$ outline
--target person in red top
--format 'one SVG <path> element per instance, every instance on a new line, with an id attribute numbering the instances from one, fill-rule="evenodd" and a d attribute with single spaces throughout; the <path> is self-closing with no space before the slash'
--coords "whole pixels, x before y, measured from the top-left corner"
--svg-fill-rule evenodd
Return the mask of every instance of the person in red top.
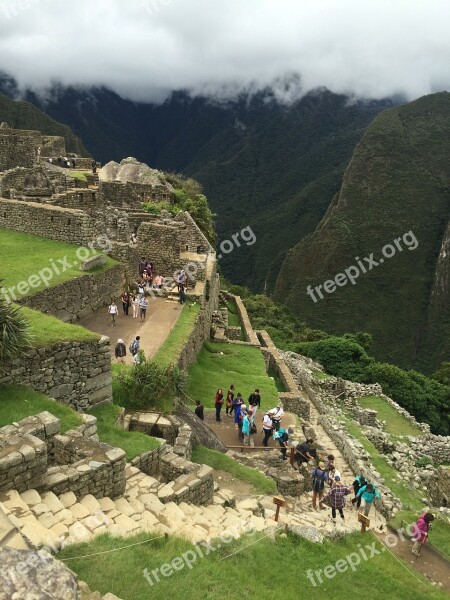
<path id="1" fill-rule="evenodd" d="M 431 523 L 434 519 L 434 514 L 427 512 L 429 513 L 422 513 L 418 520 L 414 526 L 413 531 L 413 536 L 415 540 L 412 549 L 412 553 L 419 557 L 422 545 L 426 543 L 429 531 L 431 527 Z"/>
<path id="2" fill-rule="evenodd" d="M 221 412 L 222 406 L 224 402 L 224 396 L 221 388 L 220 387 L 217 391 L 215 398 L 216 419 L 216 422 L 221 422 Z"/>

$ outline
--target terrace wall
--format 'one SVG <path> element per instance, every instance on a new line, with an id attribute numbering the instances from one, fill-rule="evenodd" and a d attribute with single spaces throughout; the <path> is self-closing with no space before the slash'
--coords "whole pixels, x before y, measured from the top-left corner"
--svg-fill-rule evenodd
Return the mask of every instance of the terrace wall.
<path id="1" fill-rule="evenodd" d="M 36 391 L 40 392 L 70 406 L 79 411 L 85 411 L 89 408 L 98 404 L 112 401 L 112 381 L 109 337 L 101 337 L 100 339 L 86 342 L 67 342 L 48 348 L 31 349 L 26 355 L 3 366 L 0 375 L 0 383 L 25 385 Z"/>
<path id="2" fill-rule="evenodd" d="M 47 288 L 34 295 L 19 300 L 19 302 L 31 308 L 56 317 L 65 322 L 73 322 L 90 314 L 94 311 L 110 303 L 111 298 L 119 298 L 125 287 L 125 269 L 124 265 L 119 264 L 100 274 L 88 274 L 80 276 L 53 287 Z"/>

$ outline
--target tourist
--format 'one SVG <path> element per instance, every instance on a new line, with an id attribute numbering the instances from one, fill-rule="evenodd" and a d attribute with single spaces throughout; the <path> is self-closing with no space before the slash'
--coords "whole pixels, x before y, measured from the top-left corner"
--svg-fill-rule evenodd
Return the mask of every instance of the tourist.
<path id="1" fill-rule="evenodd" d="M 114 301 L 114 299 L 112 299 L 110 304 L 108 308 L 108 314 L 110 315 L 111 319 L 111 326 L 114 327 L 115 325 L 115 320 L 117 313 L 118 315 L 118 310 L 117 306 Z"/>
<path id="2" fill-rule="evenodd" d="M 122 303 L 123 310 L 124 316 L 128 316 L 129 312 L 130 298 L 128 291 L 125 291 L 122 295 L 121 299 Z"/>
<path id="3" fill-rule="evenodd" d="M 255 411 L 249 411 L 248 415 L 250 422 L 250 446 L 254 448 L 254 436 L 257 432 L 257 428 L 255 420 Z"/>
<path id="4" fill-rule="evenodd" d="M 141 259 L 139 262 L 138 268 L 139 274 L 142 278 L 142 276 L 146 268 L 148 261 L 144 258 L 146 257 L 141 257 Z"/>
<path id="5" fill-rule="evenodd" d="M 74 157 L 71 162 L 72 164 L 72 168 L 75 169 L 76 167 L 76 160 Z"/>
<path id="6" fill-rule="evenodd" d="M 163 282 L 163 278 L 161 274 L 158 274 L 155 279 L 154 283 L 154 287 L 160 289 L 162 288 Z"/>
<path id="7" fill-rule="evenodd" d="M 94 159 L 91 164 L 92 169 L 92 173 L 95 174 L 97 173 L 97 163 Z"/>
<path id="8" fill-rule="evenodd" d="M 123 364 L 125 363 L 126 349 L 125 345 L 122 339 L 119 338 L 115 347 L 115 356 L 118 362 L 122 363 Z"/>
<path id="9" fill-rule="evenodd" d="M 42 152 L 41 147 L 38 147 L 37 150 L 37 159 L 39 163 L 40 161 Z"/>
<path id="10" fill-rule="evenodd" d="M 239 405 L 240 407 L 238 419 L 238 436 L 241 441 L 243 441 L 244 437 L 242 429 L 243 421 L 244 418 L 247 413 L 247 409 L 246 405 L 242 403 L 242 404 Z"/>
<path id="11" fill-rule="evenodd" d="M 184 285 L 181 285 L 179 288 L 179 302 L 182 306 L 186 301 L 186 293 Z"/>
<path id="12" fill-rule="evenodd" d="M 188 277 L 185 271 L 186 270 L 182 270 L 181 275 L 181 282 L 184 288 L 187 289 L 188 285 Z"/>
<path id="13" fill-rule="evenodd" d="M 232 383 L 229 388 L 227 393 L 226 404 L 226 415 L 230 417 L 232 416 L 232 413 L 234 409 L 233 405 L 234 393 L 234 386 Z"/>
<path id="14" fill-rule="evenodd" d="M 257 387 L 254 392 L 250 395 L 248 401 L 250 406 L 256 406 L 260 407 L 261 403 L 260 395 L 259 390 Z"/>
<path id="15" fill-rule="evenodd" d="M 239 428 L 240 415 L 241 407 L 242 407 L 244 403 L 242 398 L 241 393 L 238 393 L 236 397 L 233 401 L 234 407 L 234 417 L 235 429 Z"/>
<path id="16" fill-rule="evenodd" d="M 357 475 L 352 485 L 353 486 L 354 494 L 355 497 L 351 500 L 351 503 L 354 504 L 356 503 L 358 509 L 360 507 L 361 503 L 361 497 L 358 497 L 358 493 L 361 488 L 367 485 L 367 481 L 363 475 Z"/>
<path id="17" fill-rule="evenodd" d="M 263 424 L 262 426 L 264 437 L 262 443 L 267 449 L 268 443 L 268 441 L 272 434 L 273 428 L 273 424 L 271 416 L 269 412 L 266 412 L 262 420 Z"/>
<path id="18" fill-rule="evenodd" d="M 148 309 L 149 302 L 146 296 L 142 294 L 142 296 L 139 300 L 140 320 L 142 322 L 144 322 L 146 317 L 147 307 Z"/>
<path id="19" fill-rule="evenodd" d="M 272 416 L 272 419 L 275 431 L 279 431 L 281 422 L 281 418 L 283 417 L 284 413 L 283 408 L 279 405 L 278 404 L 275 408 L 270 411 Z"/>
<path id="20" fill-rule="evenodd" d="M 150 285 L 151 285 L 153 278 L 153 264 L 150 262 L 148 262 L 145 268 L 145 270 L 147 274 L 147 280 L 149 284 Z"/>
<path id="21" fill-rule="evenodd" d="M 331 488 L 333 482 L 337 478 L 341 479 L 341 475 L 340 471 L 336 468 L 334 464 L 330 464 L 329 467 L 327 474 L 328 476 L 328 482 Z M 325 469 L 326 471 L 326 466 Z"/>
<path id="22" fill-rule="evenodd" d="M 139 299 L 135 292 L 133 294 L 131 299 L 132 311 L 132 317 L 133 319 L 138 317 L 139 301 Z"/>
<path id="23" fill-rule="evenodd" d="M 325 467 L 323 462 L 319 462 L 319 465 L 313 469 L 311 473 L 312 479 L 312 487 L 313 491 L 312 502 L 312 506 L 314 510 L 317 510 L 317 499 L 319 502 L 319 509 L 326 510 L 326 509 L 323 505 L 322 500 L 324 493 L 325 482 L 327 481 L 327 475 L 325 471 Z"/>
<path id="24" fill-rule="evenodd" d="M 137 245 L 137 241 L 138 242 L 136 234 L 133 232 L 132 231 L 130 238 L 130 245 L 134 246 Z"/>
<path id="25" fill-rule="evenodd" d="M 280 446 L 281 454 L 283 460 L 287 460 L 287 451 L 288 447 L 287 443 L 289 439 L 289 435 L 288 431 L 282 428 L 280 428 L 277 433 L 273 435 L 275 440 L 275 435 L 277 436 L 276 438 L 278 441 Z"/>
<path id="26" fill-rule="evenodd" d="M 345 504 L 345 497 L 351 493 L 351 489 L 342 483 L 340 477 L 337 476 L 332 484 L 332 488 L 324 500 L 324 502 L 328 503 L 331 507 L 331 517 L 335 525 L 336 523 L 336 509 L 339 513 L 343 522 L 345 519 L 343 511 Z"/>
<path id="27" fill-rule="evenodd" d="M 313 438 L 309 438 L 304 442 L 297 445 L 296 450 L 295 459 L 300 469 L 303 463 L 307 464 L 310 460 L 314 460 L 314 456 L 315 452 L 312 450 L 311 446 L 314 442 Z"/>
<path id="28" fill-rule="evenodd" d="M 146 362 L 146 359 L 144 351 L 141 349 L 134 355 L 133 360 L 134 366 L 139 366 Z"/>
<path id="29" fill-rule="evenodd" d="M 426 513 L 422 513 L 414 526 L 413 531 L 413 537 L 415 541 L 412 547 L 412 553 L 419 557 L 422 546 L 427 542 L 428 535 L 431 528 L 431 524 L 435 517 L 432 513 L 428 512 Z"/>
<path id="30" fill-rule="evenodd" d="M 137 354 L 140 348 L 140 336 L 136 336 L 132 343 L 130 344 L 129 349 L 130 352 L 133 357 Z"/>
<path id="31" fill-rule="evenodd" d="M 243 414 L 241 429 L 243 437 L 243 441 L 245 447 L 250 445 L 250 429 L 251 425 L 250 420 L 251 416 L 250 418 L 247 412 Z"/>
<path id="32" fill-rule="evenodd" d="M 136 283 L 138 290 L 139 298 L 140 298 L 145 294 L 146 288 L 146 282 L 144 277 L 141 277 L 140 281 Z"/>
<path id="33" fill-rule="evenodd" d="M 203 404 L 201 404 L 199 400 L 196 400 L 195 403 L 196 405 L 195 409 L 195 413 L 199 419 L 203 421 L 204 419 L 204 408 Z"/>
<path id="34" fill-rule="evenodd" d="M 179 292 L 181 287 L 183 283 L 183 275 L 184 271 L 182 269 L 177 276 L 176 278 L 176 282 L 178 291 Z"/>
<path id="35" fill-rule="evenodd" d="M 364 515 L 368 517 L 375 498 L 381 498 L 380 494 L 372 483 L 368 483 L 368 484 L 360 488 L 357 494 L 358 499 L 360 497 L 365 500 L 364 511 Z"/>
<path id="36" fill-rule="evenodd" d="M 231 415 L 234 411 L 234 415 L 236 416 L 236 411 L 240 403 L 241 404 L 243 402 L 242 398 L 238 398 L 237 396 L 233 396 L 232 404 L 232 408 L 230 412 Z M 234 385 L 233 387 L 233 395 L 234 393 Z"/>
<path id="37" fill-rule="evenodd" d="M 216 422 L 221 422 L 221 411 L 224 400 L 224 398 L 223 393 L 221 388 L 220 387 L 217 391 L 215 398 L 216 419 Z"/>

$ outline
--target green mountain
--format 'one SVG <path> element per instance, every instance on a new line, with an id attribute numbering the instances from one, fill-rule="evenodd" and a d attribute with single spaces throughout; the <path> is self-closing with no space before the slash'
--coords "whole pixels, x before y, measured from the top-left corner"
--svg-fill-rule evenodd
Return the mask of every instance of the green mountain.
<path id="1" fill-rule="evenodd" d="M 230 239 L 248 225 L 257 237 L 253 245 L 242 244 L 221 259 L 221 269 L 228 279 L 256 290 L 272 291 L 286 251 L 314 230 L 326 212 L 330 199 L 340 188 L 343 173 L 355 147 L 367 126 L 378 113 L 393 102 L 350 102 L 347 97 L 322 90 L 311 93 L 289 106 L 278 104 L 269 90 L 252 96 L 244 96 L 232 102 L 217 103 L 204 98 L 191 98 L 183 93 L 175 93 L 162 105 L 133 103 L 104 88 L 87 90 L 57 89 L 44 106 L 36 96 L 29 92 L 28 98 L 54 118 L 67 123 L 84 142 L 95 157 L 104 162 L 131 156 L 162 170 L 180 172 L 201 182 L 211 208 L 217 216 L 215 222 L 219 241 Z"/>
<path id="2" fill-rule="evenodd" d="M 374 119 L 357 146 L 345 172 L 340 190 L 334 197 L 324 217 L 313 233 L 300 241 L 286 256 L 276 283 L 275 298 L 284 303 L 311 326 L 339 334 L 346 332 L 367 331 L 374 336 L 373 351 L 376 357 L 409 368 L 417 368 L 430 373 L 450 354 L 450 93 L 440 93 L 421 98 L 409 104 L 383 111 Z"/>
<path id="3" fill-rule="evenodd" d="M 89 154 L 78 137 L 74 134 L 68 126 L 56 121 L 30 103 L 25 101 L 19 101 L 11 99 L 0 93 L 0 122 L 6 121 L 12 128 L 19 129 L 37 130 L 46 135 L 50 135 L 61 136 L 65 138 L 66 146 L 67 151 L 79 154 L 81 156 L 89 156 Z"/>

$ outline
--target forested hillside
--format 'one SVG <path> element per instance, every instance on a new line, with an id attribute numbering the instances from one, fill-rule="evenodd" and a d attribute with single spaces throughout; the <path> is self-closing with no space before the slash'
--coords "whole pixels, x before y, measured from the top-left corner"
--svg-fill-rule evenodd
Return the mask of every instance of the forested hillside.
<path id="1" fill-rule="evenodd" d="M 312 327 L 322 328 L 337 334 L 362 330 L 373 334 L 373 351 L 376 357 L 407 367 L 432 372 L 450 353 L 450 93 L 442 93 L 424 97 L 412 103 L 382 112 L 369 127 L 356 149 L 345 173 L 341 189 L 334 198 L 324 218 L 313 234 L 300 241 L 286 257 L 277 281 L 275 297 L 289 307 Z M 315 299 L 307 293 L 307 287 L 314 289 L 352 266 L 358 267 L 360 274 L 353 282 L 328 284 L 328 291 L 321 289 L 322 299 L 316 291 Z M 355 257 L 362 260 L 368 270 L 364 274 Z M 388 244 L 392 246 L 388 251 L 391 257 L 382 254 L 382 248 Z M 372 254 L 376 264 L 363 260 Z"/>

